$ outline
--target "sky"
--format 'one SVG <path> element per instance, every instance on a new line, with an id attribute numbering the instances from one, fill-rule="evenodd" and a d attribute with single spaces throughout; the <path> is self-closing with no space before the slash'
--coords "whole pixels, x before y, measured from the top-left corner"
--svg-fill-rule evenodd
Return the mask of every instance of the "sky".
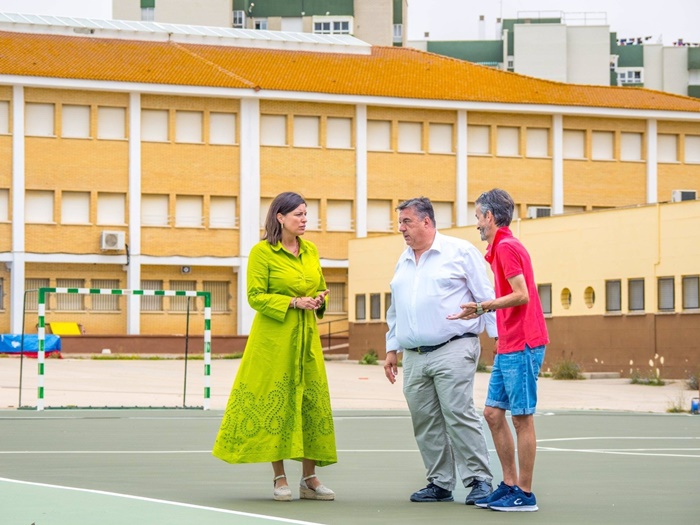
<path id="1" fill-rule="evenodd" d="M 662 42 L 667 46 L 681 38 L 686 42 L 700 43 L 700 0 L 408 0 L 409 20 L 407 35 L 410 40 L 423 40 L 427 31 L 434 40 L 473 40 L 479 38 L 479 16 L 484 15 L 485 38 L 495 39 L 497 18 L 515 18 L 522 12 L 540 12 L 544 17 L 553 13 L 604 13 L 602 21 L 620 38 L 652 37 L 651 42 Z M 111 18 L 111 0 L 0 0 L 0 12 L 6 12 L 106 19 Z"/>

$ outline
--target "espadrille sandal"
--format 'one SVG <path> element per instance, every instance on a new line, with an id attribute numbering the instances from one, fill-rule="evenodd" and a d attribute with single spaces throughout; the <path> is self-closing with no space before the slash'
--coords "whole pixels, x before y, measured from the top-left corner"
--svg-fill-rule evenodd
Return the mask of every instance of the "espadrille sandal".
<path id="1" fill-rule="evenodd" d="M 292 501 L 292 494 L 291 490 L 288 485 L 284 485 L 286 486 L 275 487 L 273 493 L 273 499 L 277 501 Z M 273 486 L 276 485 L 276 481 L 280 479 L 286 479 L 286 475 L 280 475 L 273 478 Z"/>
<path id="2" fill-rule="evenodd" d="M 321 484 L 314 489 L 308 487 L 306 481 L 317 476 L 314 474 L 303 478 L 300 482 L 300 498 L 303 499 L 330 501 L 335 499 L 335 493 L 330 489 Z"/>

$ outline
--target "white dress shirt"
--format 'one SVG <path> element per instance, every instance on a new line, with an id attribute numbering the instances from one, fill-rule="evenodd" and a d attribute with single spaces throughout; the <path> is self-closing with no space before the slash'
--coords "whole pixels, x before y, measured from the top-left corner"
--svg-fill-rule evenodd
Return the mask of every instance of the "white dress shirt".
<path id="1" fill-rule="evenodd" d="M 389 328 L 386 337 L 386 350 L 390 351 L 427 345 L 436 345 L 446 342 L 455 336 L 469 333 L 480 334 L 485 328 L 490 337 L 497 337 L 495 313 L 491 312 L 472 320 L 447 320 L 447 315 L 461 312 L 460 304 L 493 300 L 495 296 L 493 287 L 487 276 L 483 255 L 468 241 L 440 234 L 437 230 L 431 248 L 422 254 L 417 265 L 413 248 L 407 247 L 398 260 L 391 283 L 392 301 L 386 317 Z"/>

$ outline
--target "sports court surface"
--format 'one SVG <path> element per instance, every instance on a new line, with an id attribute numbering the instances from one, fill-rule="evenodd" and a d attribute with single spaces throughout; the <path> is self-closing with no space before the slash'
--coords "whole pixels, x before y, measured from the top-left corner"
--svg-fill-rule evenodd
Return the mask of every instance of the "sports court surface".
<path id="1" fill-rule="evenodd" d="M 454 503 L 410 503 L 409 494 L 425 485 L 424 469 L 412 435 L 410 420 L 405 410 L 337 410 L 336 425 L 339 463 L 319 470 L 321 480 L 337 492 L 336 502 L 301 501 L 273 502 L 270 465 L 227 465 L 209 454 L 223 412 L 183 409 L 0 410 L 0 524 L 5 525 L 138 525 L 306 523 L 331 524 L 491 523 L 596 524 L 645 523 L 700 524 L 700 416 L 597 411 L 554 411 L 537 414 L 538 448 L 535 484 L 539 513 L 502 513 L 465 506 L 466 488 L 457 488 Z M 300 465 L 290 461 L 287 471 L 296 499 Z M 487 431 L 496 481 L 500 481 L 500 468 Z"/>

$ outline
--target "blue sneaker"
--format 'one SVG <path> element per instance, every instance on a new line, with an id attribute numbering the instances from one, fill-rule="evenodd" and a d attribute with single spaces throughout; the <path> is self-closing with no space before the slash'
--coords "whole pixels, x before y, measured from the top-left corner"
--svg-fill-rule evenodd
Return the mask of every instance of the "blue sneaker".
<path id="1" fill-rule="evenodd" d="M 513 486 L 507 495 L 498 500 L 487 505 L 489 509 L 497 511 L 524 511 L 529 512 L 538 510 L 534 493 L 531 493 L 529 497 L 517 486 Z"/>
<path id="2" fill-rule="evenodd" d="M 507 495 L 510 491 L 513 488 L 503 482 L 501 482 L 497 488 L 489 495 L 483 498 L 475 500 L 475 504 L 477 507 L 487 509 L 490 503 L 497 501 Z"/>
<path id="3" fill-rule="evenodd" d="M 410 501 L 415 502 L 450 502 L 454 501 L 451 491 L 442 488 L 430 482 L 428 486 L 418 491 L 411 495 Z"/>

